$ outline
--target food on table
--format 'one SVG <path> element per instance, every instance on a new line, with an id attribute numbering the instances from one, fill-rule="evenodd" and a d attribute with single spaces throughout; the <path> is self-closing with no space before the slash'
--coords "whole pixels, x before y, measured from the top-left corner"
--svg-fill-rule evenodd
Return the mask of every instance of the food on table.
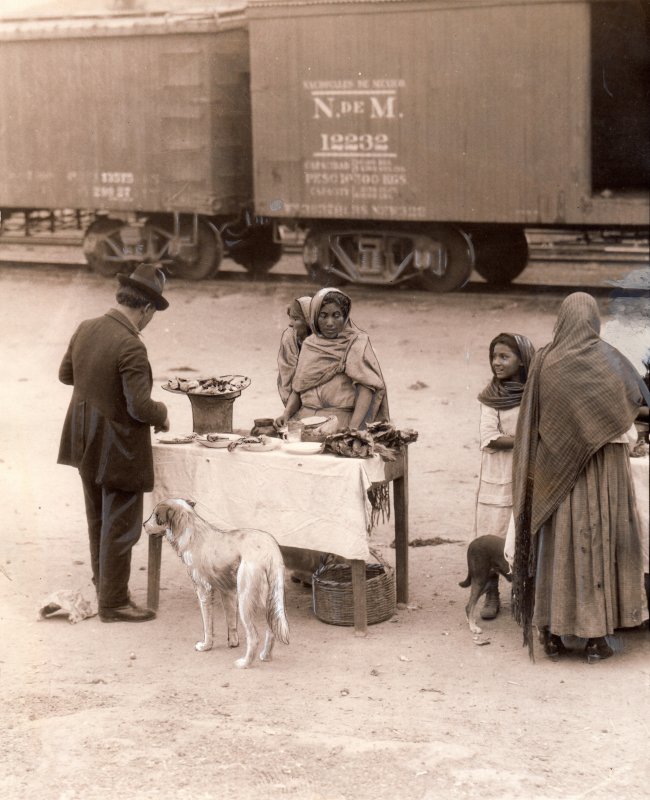
<path id="1" fill-rule="evenodd" d="M 278 449 L 282 444 L 280 440 L 276 438 L 263 435 L 258 436 L 250 436 L 242 437 L 228 445 L 228 450 L 232 453 L 238 446 L 245 450 L 258 451 L 268 451 Z"/>
<path id="2" fill-rule="evenodd" d="M 232 453 L 236 448 L 245 444 L 263 444 L 262 436 L 247 436 L 245 437 L 241 437 L 235 441 L 231 442 L 227 449 Z"/>
<path id="3" fill-rule="evenodd" d="M 170 437 L 158 438 L 158 443 L 169 444 L 185 444 L 193 442 L 197 435 L 195 432 L 190 434 L 185 435 Z"/>
<path id="4" fill-rule="evenodd" d="M 241 391 L 250 385 L 251 379 L 242 375 L 224 375 L 224 376 L 199 379 L 188 379 L 176 377 L 169 379 L 163 387 L 171 391 L 177 391 L 194 394 L 211 395 L 217 395 Z"/>
<path id="5" fill-rule="evenodd" d="M 375 443 L 379 442 L 389 448 L 395 448 L 415 442 L 418 437 L 418 432 L 412 429 L 406 429 L 402 430 L 395 428 L 389 421 L 379 421 L 368 425 L 366 430 L 370 433 Z"/>
<path id="6" fill-rule="evenodd" d="M 213 432 L 197 436 L 198 443 L 206 447 L 219 449 L 228 447 L 232 442 L 236 441 L 240 438 L 238 434 L 228 433 L 219 433 Z"/>
<path id="7" fill-rule="evenodd" d="M 369 458 L 379 451 L 375 449 L 375 444 L 371 435 L 364 431 L 347 429 L 338 433 L 327 436 L 324 441 L 324 452 L 329 452 L 346 457 Z M 387 449 L 383 448 L 388 453 Z"/>
<path id="8" fill-rule="evenodd" d="M 382 421 L 368 425 L 366 430 L 362 431 L 349 429 L 327 436 L 324 441 L 324 451 L 347 457 L 369 458 L 376 454 L 380 455 L 384 460 L 394 461 L 396 457 L 394 450 L 406 444 L 416 441 L 418 437 L 418 431 L 408 429 L 401 431 L 397 429 L 389 422 Z"/>

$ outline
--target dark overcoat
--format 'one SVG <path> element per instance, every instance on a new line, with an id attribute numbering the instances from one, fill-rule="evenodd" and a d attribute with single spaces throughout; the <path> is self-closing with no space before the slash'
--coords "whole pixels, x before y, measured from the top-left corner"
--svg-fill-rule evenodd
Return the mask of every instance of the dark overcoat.
<path id="1" fill-rule="evenodd" d="M 128 319 L 117 310 L 112 309 L 103 316 L 82 322 L 73 335 L 59 370 L 59 380 L 74 387 L 61 438 L 58 463 L 77 467 L 85 480 L 123 491 L 144 492 L 152 490 L 154 477 L 150 426 L 163 426 L 167 416 L 166 405 L 151 399 L 152 375 L 146 348 L 137 330 Z"/>

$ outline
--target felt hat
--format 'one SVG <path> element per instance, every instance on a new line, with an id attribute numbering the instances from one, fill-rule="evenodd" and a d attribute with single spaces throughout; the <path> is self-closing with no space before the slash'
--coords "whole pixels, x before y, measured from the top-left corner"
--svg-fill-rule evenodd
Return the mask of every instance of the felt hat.
<path id="1" fill-rule="evenodd" d="M 117 275 L 119 283 L 124 286 L 129 286 L 137 290 L 151 301 L 157 310 L 163 310 L 169 307 L 169 303 L 162 295 L 166 279 L 165 275 L 159 263 L 150 263 L 142 262 L 136 268 L 129 276 L 122 274 Z"/>

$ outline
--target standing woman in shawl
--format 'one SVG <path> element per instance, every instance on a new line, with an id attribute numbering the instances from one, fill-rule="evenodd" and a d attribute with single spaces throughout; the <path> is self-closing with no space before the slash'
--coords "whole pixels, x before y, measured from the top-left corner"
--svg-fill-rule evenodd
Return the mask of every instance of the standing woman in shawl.
<path id="1" fill-rule="evenodd" d="M 534 347 L 528 338 L 518 334 L 501 333 L 489 343 L 489 357 L 493 378 L 478 396 L 480 404 L 480 431 L 481 465 L 475 517 L 475 536 L 495 535 L 505 539 L 512 512 L 512 451 L 520 405 L 529 366 L 534 353 Z M 496 573 L 490 580 L 481 614 L 482 619 L 494 619 L 499 612 L 500 604 L 498 586 L 499 577 Z"/>
<path id="2" fill-rule="evenodd" d="M 367 334 L 359 329 L 350 320 L 351 299 L 339 289 L 323 288 L 312 298 L 310 306 L 310 323 L 313 333 L 304 340 L 292 384 L 292 390 L 283 415 L 276 420 L 276 426 L 283 427 L 291 417 L 300 418 L 315 415 L 336 416 L 339 430 L 347 428 L 362 429 L 370 422 L 389 419 L 386 390 L 380 367 Z"/>
<path id="3" fill-rule="evenodd" d="M 513 464 L 513 505 L 516 533 L 513 585 L 513 614 L 524 630 L 524 641 L 532 655 L 532 625 L 538 627 L 546 654 L 555 660 L 566 651 L 561 636 L 571 635 L 587 639 L 586 658 L 590 664 L 613 655 L 606 637 L 619 628 L 639 626 L 648 615 L 643 583 L 643 568 L 634 493 L 631 483 L 627 434 L 643 401 L 642 379 L 628 360 L 599 337 L 600 320 L 596 301 L 581 291 L 567 297 L 560 308 L 552 342 L 537 352 L 531 364 L 516 431 Z"/>
<path id="4" fill-rule="evenodd" d="M 291 384 L 295 372 L 302 343 L 306 337 L 310 335 L 311 329 L 309 323 L 309 313 L 311 297 L 303 296 L 292 301 L 287 310 L 290 325 L 283 331 L 278 356 L 278 377 L 277 381 L 278 389 L 282 401 L 285 406 L 291 393 Z"/>

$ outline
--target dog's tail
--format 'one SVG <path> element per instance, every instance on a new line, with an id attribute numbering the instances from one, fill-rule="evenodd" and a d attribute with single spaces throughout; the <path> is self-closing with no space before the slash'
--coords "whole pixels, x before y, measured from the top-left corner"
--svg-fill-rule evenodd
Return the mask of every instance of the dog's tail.
<path id="1" fill-rule="evenodd" d="M 458 584 L 461 587 L 466 588 L 470 586 L 471 584 L 471 576 L 468 572 L 468 575 L 466 579 Z"/>
<path id="2" fill-rule="evenodd" d="M 267 620 L 269 627 L 281 642 L 289 645 L 289 627 L 285 607 L 285 586 L 284 582 L 285 574 L 284 564 L 279 549 L 276 557 L 267 568 L 267 578 L 269 586 L 269 599 L 267 603 Z"/>

